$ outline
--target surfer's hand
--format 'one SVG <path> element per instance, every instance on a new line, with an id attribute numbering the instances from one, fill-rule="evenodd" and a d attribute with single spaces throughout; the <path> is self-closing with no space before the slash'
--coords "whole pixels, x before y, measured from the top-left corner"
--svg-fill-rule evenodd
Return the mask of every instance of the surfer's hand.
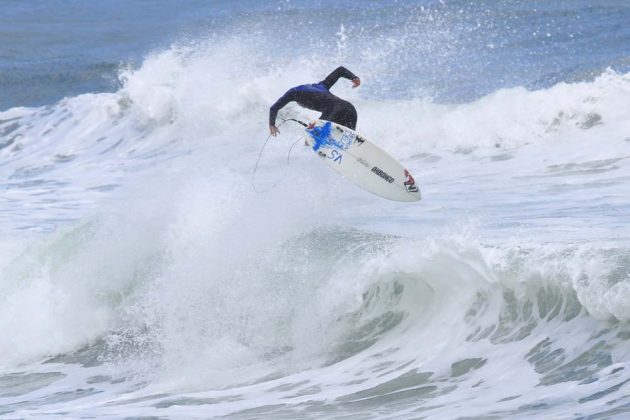
<path id="1" fill-rule="evenodd" d="M 356 78 L 352 80 L 353 86 L 352 88 L 356 88 L 356 87 L 360 86 L 361 82 L 360 78 L 356 77 L 358 78 Z"/>
<path id="2" fill-rule="evenodd" d="M 274 125 L 269 125 L 270 135 L 274 137 L 276 137 L 279 133 L 279 132 L 278 128 Z"/>

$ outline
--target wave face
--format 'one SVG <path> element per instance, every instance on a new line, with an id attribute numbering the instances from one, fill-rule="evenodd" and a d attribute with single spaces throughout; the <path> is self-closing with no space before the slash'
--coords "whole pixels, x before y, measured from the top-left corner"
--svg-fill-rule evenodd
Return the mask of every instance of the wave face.
<path id="1" fill-rule="evenodd" d="M 0 192 L 0 417 L 104 417 L 357 418 L 622 417 L 630 412 L 630 194 L 630 86 L 625 25 L 612 25 L 630 14 L 623 1 L 595 7 L 580 1 L 534 9 L 525 2 L 488 2 L 480 6 L 456 1 L 364 6 L 363 2 L 237 6 L 228 2 L 221 8 L 173 11 L 182 26 L 198 13 L 214 24 L 186 34 L 176 33 L 172 45 L 149 52 L 139 64 L 118 66 L 116 87 L 74 95 L 66 83 L 46 82 L 63 99 L 40 107 L 13 106 L 0 113 Z M 290 86 L 319 80 L 341 62 L 360 75 L 364 85 L 355 91 L 341 80 L 334 92 L 352 101 L 359 112 L 358 130 L 403 161 L 421 186 L 424 199 L 417 205 L 388 202 L 364 192 L 319 163 L 299 142 L 299 128 L 283 123 L 280 137 L 266 146 L 255 179 L 251 172 L 266 135 L 267 107 Z M 289 105 L 280 116 L 317 117 L 314 113 Z M 254 193 L 252 184 L 261 189 L 276 186 L 264 194 Z"/>

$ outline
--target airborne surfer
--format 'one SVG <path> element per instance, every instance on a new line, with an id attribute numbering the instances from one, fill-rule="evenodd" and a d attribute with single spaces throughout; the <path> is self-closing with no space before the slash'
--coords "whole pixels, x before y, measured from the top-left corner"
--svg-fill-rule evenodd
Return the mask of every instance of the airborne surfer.
<path id="1" fill-rule="evenodd" d="M 357 113 L 355 108 L 351 103 L 340 98 L 331 93 L 330 89 L 337 81 L 341 77 L 351 80 L 354 88 L 358 87 L 361 83 L 360 78 L 355 75 L 343 66 L 340 66 L 320 82 L 312 84 L 307 84 L 294 87 L 289 90 L 271 106 L 269 118 L 269 129 L 271 135 L 276 136 L 279 131 L 275 124 L 278 111 L 290 102 L 294 101 L 304 108 L 322 112 L 320 119 L 334 122 L 354 130 L 357 122 Z"/>

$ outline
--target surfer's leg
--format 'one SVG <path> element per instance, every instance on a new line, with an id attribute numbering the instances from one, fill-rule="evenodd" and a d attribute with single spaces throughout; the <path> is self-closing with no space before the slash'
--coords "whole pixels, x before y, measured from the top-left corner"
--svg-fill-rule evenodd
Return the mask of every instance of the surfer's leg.
<path id="1" fill-rule="evenodd" d="M 336 105 L 332 114 L 329 119 L 329 120 L 354 130 L 356 128 L 357 120 L 357 113 L 355 107 L 349 102 L 343 100 L 339 100 Z"/>
<path id="2" fill-rule="evenodd" d="M 324 110 L 319 118 L 319 119 L 329 121 L 333 121 L 334 123 L 334 117 L 336 113 L 336 107 L 332 106 L 331 106 Z"/>

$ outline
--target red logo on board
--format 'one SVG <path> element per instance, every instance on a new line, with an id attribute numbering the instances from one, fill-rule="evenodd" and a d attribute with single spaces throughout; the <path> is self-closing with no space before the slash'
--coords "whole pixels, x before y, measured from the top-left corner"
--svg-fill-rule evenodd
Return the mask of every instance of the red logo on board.
<path id="1" fill-rule="evenodd" d="M 411 174 L 405 168 L 404 173 L 405 178 L 406 176 L 406 182 L 405 180 L 404 184 L 408 192 L 413 193 L 418 192 L 418 188 L 415 184 L 415 181 Z"/>

